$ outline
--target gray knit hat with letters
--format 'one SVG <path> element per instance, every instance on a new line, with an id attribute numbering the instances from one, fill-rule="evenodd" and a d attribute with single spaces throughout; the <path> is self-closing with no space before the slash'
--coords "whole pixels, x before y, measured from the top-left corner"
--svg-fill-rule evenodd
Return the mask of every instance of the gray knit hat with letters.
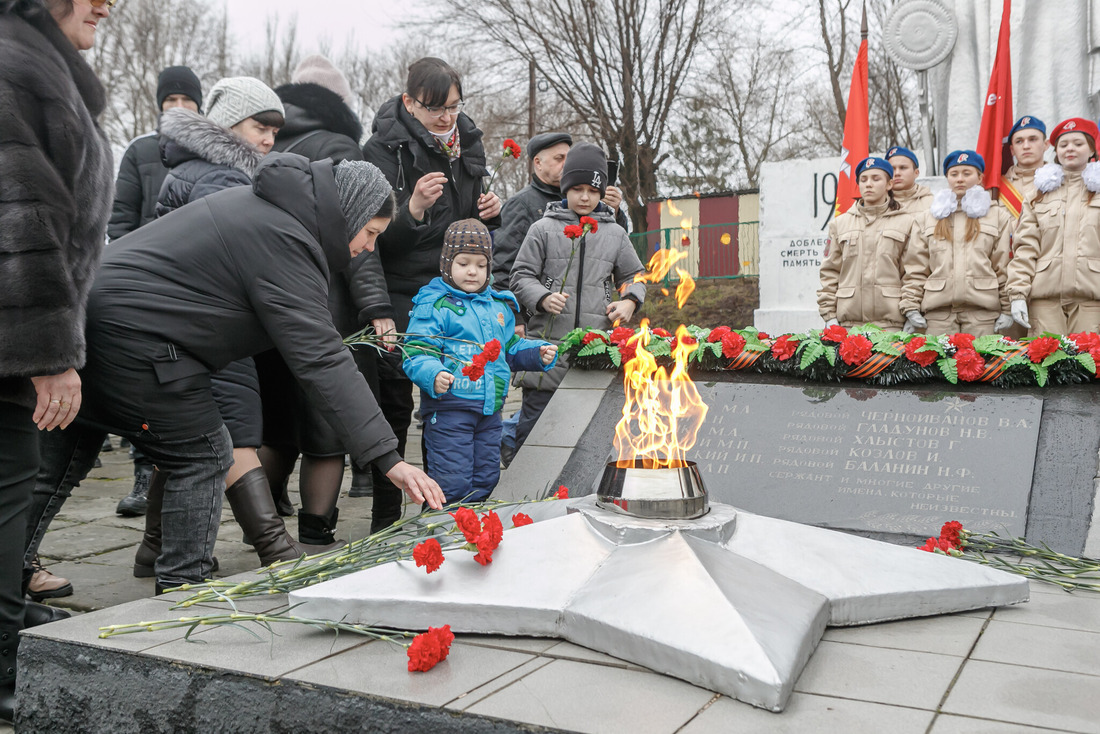
<path id="1" fill-rule="evenodd" d="M 251 77 L 229 77 L 218 81 L 207 96 L 206 117 L 217 124 L 227 128 L 265 111 L 276 111 L 281 115 L 285 115 L 283 104 L 274 91 L 258 79 Z"/>
<path id="2" fill-rule="evenodd" d="M 392 190 L 383 173 L 373 164 L 362 161 L 346 161 L 334 166 L 335 181 L 339 195 L 341 210 L 345 216 L 349 238 L 354 238 L 379 211 L 388 197 L 392 196 Z"/>

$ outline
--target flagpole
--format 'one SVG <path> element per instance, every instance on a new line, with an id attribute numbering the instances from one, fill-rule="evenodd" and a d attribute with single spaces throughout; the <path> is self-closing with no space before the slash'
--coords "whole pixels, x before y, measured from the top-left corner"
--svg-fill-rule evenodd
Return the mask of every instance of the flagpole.
<path id="1" fill-rule="evenodd" d="M 929 89 L 926 69 L 918 70 L 919 96 L 919 111 L 921 118 L 921 129 L 923 152 L 923 159 L 928 167 L 928 175 L 938 175 L 938 163 L 934 153 L 933 147 L 929 106 Z"/>

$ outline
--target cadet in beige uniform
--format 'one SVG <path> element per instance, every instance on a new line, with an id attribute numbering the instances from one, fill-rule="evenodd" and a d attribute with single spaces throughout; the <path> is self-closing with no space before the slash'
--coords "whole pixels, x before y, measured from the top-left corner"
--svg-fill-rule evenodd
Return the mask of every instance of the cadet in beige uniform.
<path id="1" fill-rule="evenodd" d="M 902 146 L 894 146 L 887 150 L 886 156 L 894 171 L 892 189 L 894 197 L 903 210 L 917 217 L 918 221 L 929 208 L 932 200 L 932 192 L 928 187 L 921 185 L 916 182 L 920 174 L 918 157 L 911 150 Z"/>
<path id="2" fill-rule="evenodd" d="M 862 199 L 830 224 L 830 246 L 820 272 L 821 288 L 818 292 L 819 311 L 827 326 L 839 323 L 847 328 L 870 323 L 886 329 L 901 329 L 902 323 L 899 307 L 901 291 L 902 257 L 907 247 L 918 236 L 914 216 L 903 211 L 891 194 L 893 169 L 885 159 L 872 157 L 861 161 L 855 171 Z"/>
<path id="3" fill-rule="evenodd" d="M 1025 204 L 1015 235 L 1015 255 L 1009 267 L 1008 288 L 1013 319 L 1028 329 L 1031 336 L 1047 332 L 1062 334 L 1099 330 L 1100 326 L 1100 198 L 1095 195 L 1100 189 L 1100 164 L 1095 163 L 1098 129 L 1094 121 L 1073 117 L 1059 124 L 1052 132 L 1056 163 L 1041 167 L 1034 176 L 1037 195 Z"/>
<path id="4" fill-rule="evenodd" d="M 1006 285 L 1013 217 L 1002 207 L 993 207 L 990 193 L 981 186 L 985 162 L 977 152 L 968 150 L 951 152 L 943 164 L 950 188 L 937 192 L 923 222 L 920 239 L 907 251 L 904 261 L 903 292 L 900 309 L 905 314 L 907 333 L 923 328 L 930 336 L 963 332 L 979 336 L 990 334 L 1012 325 Z"/>
<path id="5" fill-rule="evenodd" d="M 1034 176 L 1037 169 L 1043 165 L 1043 160 L 1047 145 L 1045 123 L 1033 116 L 1025 116 L 1016 121 L 1010 132 L 1010 147 L 1015 162 L 1001 178 L 1013 184 L 1025 202 L 1034 198 L 1037 193 L 1034 184 Z"/>

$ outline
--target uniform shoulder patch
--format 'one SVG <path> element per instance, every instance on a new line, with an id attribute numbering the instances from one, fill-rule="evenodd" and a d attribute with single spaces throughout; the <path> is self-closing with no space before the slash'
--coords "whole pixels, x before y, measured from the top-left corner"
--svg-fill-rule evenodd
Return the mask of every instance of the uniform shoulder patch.
<path id="1" fill-rule="evenodd" d="M 466 305 L 459 299 L 451 294 L 445 294 L 433 303 L 434 310 L 450 310 L 461 316 L 466 312 Z"/>

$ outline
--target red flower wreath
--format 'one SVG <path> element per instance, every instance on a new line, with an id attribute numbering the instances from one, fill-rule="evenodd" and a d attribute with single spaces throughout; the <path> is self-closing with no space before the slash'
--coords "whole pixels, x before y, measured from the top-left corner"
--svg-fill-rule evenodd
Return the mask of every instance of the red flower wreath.
<path id="1" fill-rule="evenodd" d="M 1039 337 L 1029 343 L 1027 349 L 1027 353 L 1030 360 L 1034 363 L 1040 363 L 1055 352 L 1061 347 L 1061 343 L 1057 338 L 1051 337 Z"/>
<path id="2" fill-rule="evenodd" d="M 734 359 L 743 352 L 746 342 L 742 336 L 736 332 L 731 331 L 721 337 L 722 355 L 728 359 Z"/>
<path id="3" fill-rule="evenodd" d="M 821 336 L 821 340 L 824 342 L 831 342 L 839 344 L 843 342 L 848 337 L 848 333 L 846 329 L 839 325 L 832 325 L 823 330 Z"/>
<path id="4" fill-rule="evenodd" d="M 958 375 L 961 380 L 971 382 L 979 379 L 984 372 L 986 367 L 984 359 L 973 349 L 959 349 L 956 353 L 955 358 Z"/>
<path id="5" fill-rule="evenodd" d="M 787 360 L 794 356 L 798 346 L 798 341 L 792 341 L 788 335 L 783 335 L 776 340 L 771 349 L 772 356 L 781 361 Z"/>
<path id="6" fill-rule="evenodd" d="M 914 337 L 905 346 L 905 356 L 911 361 L 923 367 L 927 367 L 937 359 L 937 353 L 931 350 L 925 351 L 918 351 L 927 344 L 925 337 Z"/>
<path id="7" fill-rule="evenodd" d="M 856 335 L 845 338 L 841 343 L 839 348 L 839 352 L 842 359 L 847 365 L 857 366 L 862 364 L 870 358 L 872 350 L 872 343 L 866 336 L 860 335 Z"/>

